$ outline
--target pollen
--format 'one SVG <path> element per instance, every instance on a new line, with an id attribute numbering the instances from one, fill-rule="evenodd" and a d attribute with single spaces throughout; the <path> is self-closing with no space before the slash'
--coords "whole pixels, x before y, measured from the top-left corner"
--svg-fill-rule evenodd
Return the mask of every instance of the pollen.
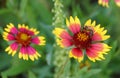
<path id="1" fill-rule="evenodd" d="M 84 29 L 79 32 L 73 35 L 73 43 L 76 47 L 82 49 L 80 48 L 84 49 L 88 48 L 90 45 L 92 41 L 91 36 L 92 36 L 91 33 L 92 30 L 87 31 L 89 30 L 88 29 Z"/>
<path id="2" fill-rule="evenodd" d="M 28 35 L 23 33 L 20 35 L 20 39 L 24 41 L 26 41 L 28 39 Z"/>
<path id="3" fill-rule="evenodd" d="M 88 39 L 88 35 L 84 34 L 86 33 L 80 33 L 80 31 L 77 35 L 77 39 L 80 41 L 86 41 Z"/>
<path id="4" fill-rule="evenodd" d="M 31 36 L 26 33 L 19 32 L 16 36 L 16 39 L 17 43 L 18 43 L 24 46 L 28 46 L 30 44 L 31 40 Z"/>

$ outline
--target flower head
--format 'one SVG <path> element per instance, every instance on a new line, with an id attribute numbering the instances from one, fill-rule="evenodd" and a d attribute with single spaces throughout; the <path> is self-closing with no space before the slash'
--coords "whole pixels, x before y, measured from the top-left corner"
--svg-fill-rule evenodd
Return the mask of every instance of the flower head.
<path id="1" fill-rule="evenodd" d="M 91 22 L 90 18 L 87 22 L 86 22 L 84 26 L 81 26 L 80 20 L 77 17 L 77 15 L 74 19 L 71 15 L 70 20 L 66 19 L 66 23 L 69 30 L 70 30 L 69 32 L 64 29 L 60 28 L 54 28 L 56 29 L 52 32 L 56 35 L 57 39 L 57 44 L 64 48 L 67 47 L 71 47 L 72 45 L 72 48 L 69 53 L 69 57 L 72 57 L 78 60 L 79 62 L 83 60 L 84 54 L 86 54 L 89 59 L 94 62 L 97 60 L 101 60 L 106 59 L 103 56 L 103 54 L 107 54 L 107 53 L 110 49 L 112 47 L 110 47 L 106 44 L 101 41 L 103 41 L 111 37 L 109 35 L 105 35 L 107 31 L 107 30 L 104 29 L 104 27 L 101 28 L 99 23 L 97 26 L 95 21 Z"/>
<path id="2" fill-rule="evenodd" d="M 108 2 L 109 4 L 109 0 L 98 0 L 98 3 L 103 6 L 108 7 L 109 7 Z M 120 0 L 114 0 L 116 4 L 116 5 L 120 7 Z"/>
<path id="3" fill-rule="evenodd" d="M 30 58 L 33 62 L 35 59 L 39 59 L 37 58 L 42 56 L 30 45 L 33 44 L 39 45 L 43 45 L 45 44 L 45 40 L 43 39 L 46 39 L 42 36 L 37 36 L 38 32 L 39 33 L 36 29 L 32 28 L 28 28 L 28 26 L 23 25 L 25 24 L 21 25 L 19 23 L 18 28 L 18 30 L 11 22 L 8 26 L 7 24 L 7 29 L 6 27 L 4 33 L 3 31 L 3 36 L 4 40 L 9 41 L 7 42 L 11 42 L 10 46 L 9 46 L 4 50 L 13 56 L 17 53 L 16 52 L 20 50 L 19 54 L 19 58 L 23 58 L 24 60 L 28 60 Z"/>

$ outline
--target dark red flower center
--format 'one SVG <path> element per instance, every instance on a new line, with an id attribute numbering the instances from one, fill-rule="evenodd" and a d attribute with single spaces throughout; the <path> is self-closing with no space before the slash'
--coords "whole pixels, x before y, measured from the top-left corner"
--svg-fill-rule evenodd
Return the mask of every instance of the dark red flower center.
<path id="1" fill-rule="evenodd" d="M 28 46 L 30 44 L 31 40 L 31 36 L 28 34 L 21 32 L 19 32 L 16 36 L 16 42 L 22 45 L 23 46 Z"/>
<path id="2" fill-rule="evenodd" d="M 87 28 L 83 28 L 81 31 L 73 35 L 73 43 L 76 47 L 81 49 L 85 49 L 89 47 L 92 41 L 91 36 L 92 38 L 93 32 L 92 30 Z"/>

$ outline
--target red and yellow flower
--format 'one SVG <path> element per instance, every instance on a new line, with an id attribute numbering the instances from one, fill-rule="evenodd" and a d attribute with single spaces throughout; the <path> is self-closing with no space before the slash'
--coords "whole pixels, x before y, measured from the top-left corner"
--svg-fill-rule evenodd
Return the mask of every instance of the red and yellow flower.
<path id="1" fill-rule="evenodd" d="M 19 52 L 19 58 L 21 58 L 25 60 L 28 60 L 30 58 L 33 62 L 35 59 L 39 59 L 37 58 L 42 56 L 30 45 L 32 44 L 41 45 L 45 45 L 45 40 L 43 39 L 46 39 L 42 36 L 38 36 L 36 35 L 40 32 L 33 28 L 28 28 L 28 26 L 18 24 L 18 30 L 11 22 L 8 26 L 7 24 L 7 29 L 6 27 L 4 33 L 3 31 L 3 36 L 4 40 L 9 41 L 7 42 L 11 42 L 10 46 L 9 46 L 4 50 L 13 56 L 17 53 L 18 50 Z"/>
<path id="2" fill-rule="evenodd" d="M 95 21 L 91 22 L 90 18 L 87 22 L 86 22 L 84 26 L 82 28 L 80 21 L 77 17 L 77 15 L 74 19 L 71 15 L 70 17 L 70 20 L 66 19 L 66 23 L 69 30 L 68 31 L 62 28 L 55 28 L 53 31 L 53 32 L 56 36 L 57 39 L 56 40 L 58 45 L 59 45 L 64 48 L 66 47 L 70 47 L 72 48 L 69 53 L 69 57 L 72 57 L 76 59 L 80 62 L 83 60 L 84 56 L 85 53 L 89 59 L 94 62 L 97 60 L 101 60 L 105 59 L 103 55 L 103 54 L 107 54 L 107 53 L 110 49 L 112 47 L 110 47 L 106 44 L 101 41 L 103 41 L 111 37 L 109 35 L 105 35 L 107 32 L 108 31 L 104 29 L 104 27 L 101 28 L 99 23 L 97 26 Z"/>
<path id="3" fill-rule="evenodd" d="M 109 7 L 108 2 L 109 4 L 109 0 L 98 0 L 98 3 L 103 6 L 108 7 Z M 114 0 L 116 4 L 116 5 L 120 7 L 120 0 Z"/>

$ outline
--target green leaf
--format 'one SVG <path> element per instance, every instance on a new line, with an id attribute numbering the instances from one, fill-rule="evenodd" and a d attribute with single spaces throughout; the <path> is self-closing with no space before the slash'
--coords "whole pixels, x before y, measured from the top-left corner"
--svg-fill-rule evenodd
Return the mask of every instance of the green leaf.
<path id="1" fill-rule="evenodd" d="M 52 76 L 54 75 L 50 73 L 52 72 L 51 71 L 50 68 L 51 70 L 50 66 L 45 65 L 41 67 L 37 67 L 34 69 L 32 70 L 39 76 L 36 78 L 54 78 Z"/>
<path id="2" fill-rule="evenodd" d="M 6 4 L 8 9 L 10 9 L 14 11 L 16 11 L 18 8 L 18 6 L 20 2 L 20 0 L 7 0 Z"/>
<path id="3" fill-rule="evenodd" d="M 26 71 L 27 70 L 32 66 L 33 62 L 29 61 L 20 60 L 18 57 L 14 57 L 12 62 L 12 66 L 8 69 L 2 72 L 1 71 L 2 78 L 12 76 L 14 76 Z"/>
<path id="4" fill-rule="evenodd" d="M 86 75 L 84 75 L 85 77 L 83 78 L 90 78 L 95 75 L 100 73 L 101 71 L 101 69 L 91 69 L 90 71 L 89 69 Z"/>
<path id="5" fill-rule="evenodd" d="M 0 70 L 4 69 L 9 66 L 11 59 L 9 55 L 3 51 L 4 52 L 0 52 Z"/>
<path id="6" fill-rule="evenodd" d="M 25 12 L 28 0 L 21 0 L 19 14 L 20 12 L 20 16 L 23 17 Z"/>
<path id="7" fill-rule="evenodd" d="M 0 11 L 0 15 L 11 12 L 11 10 L 9 9 L 1 9 Z"/>
<path id="8" fill-rule="evenodd" d="M 47 44 L 46 47 L 47 48 L 46 51 L 47 52 L 46 59 L 47 62 L 50 66 L 52 63 L 52 58 L 53 54 L 52 56 L 53 52 L 53 46 L 51 44 Z"/>
<path id="9" fill-rule="evenodd" d="M 0 27 L 0 33 L 2 36 L 3 31 L 2 27 Z"/>
<path id="10" fill-rule="evenodd" d="M 41 1 L 37 0 L 35 0 L 33 3 L 33 0 L 30 0 L 31 5 L 33 6 L 36 14 L 40 16 L 41 21 L 46 22 L 44 23 L 51 24 L 52 22 L 52 16 L 51 9 L 50 12 L 48 8 L 50 7 L 46 8 L 46 7 Z M 49 1 L 45 1 L 48 2 L 49 4 Z M 33 12 L 33 14 L 34 14 L 34 13 Z"/>
<path id="11" fill-rule="evenodd" d="M 28 5 L 26 9 L 26 17 L 27 21 L 31 27 L 36 27 L 37 29 L 37 23 L 36 16 L 31 6 Z"/>
<path id="12" fill-rule="evenodd" d="M 32 71 L 29 71 L 28 74 L 28 78 L 37 78 L 35 75 Z"/>

